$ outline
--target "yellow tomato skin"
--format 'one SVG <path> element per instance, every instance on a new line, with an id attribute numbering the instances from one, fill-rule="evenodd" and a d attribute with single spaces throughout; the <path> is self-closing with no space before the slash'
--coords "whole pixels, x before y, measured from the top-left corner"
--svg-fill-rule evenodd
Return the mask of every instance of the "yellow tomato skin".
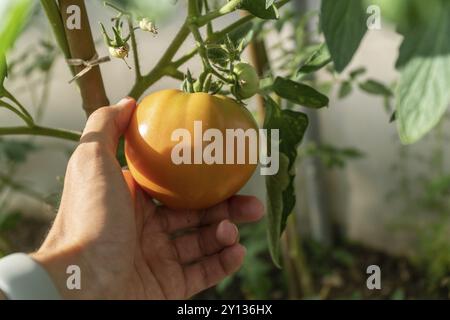
<path id="1" fill-rule="evenodd" d="M 210 207 L 225 200 L 239 191 L 252 175 L 256 168 L 256 164 L 250 164 L 248 160 L 248 144 L 246 144 L 246 164 L 181 164 L 177 165 L 173 163 L 171 156 L 173 148 L 180 142 L 171 139 L 174 130 L 183 128 L 189 130 L 193 142 L 194 136 L 194 121 L 202 121 L 202 133 L 211 128 L 216 128 L 223 134 L 225 147 L 225 129 L 252 129 L 257 130 L 257 125 L 253 117 L 247 109 L 233 100 L 222 96 L 214 96 L 204 93 L 187 93 L 177 90 L 163 90 L 145 97 L 135 110 L 125 136 L 125 153 L 129 169 L 136 182 L 151 196 L 170 208 L 177 209 L 202 209 Z M 210 143 L 203 141 L 203 148 Z M 193 144 L 189 146 L 193 154 Z"/>

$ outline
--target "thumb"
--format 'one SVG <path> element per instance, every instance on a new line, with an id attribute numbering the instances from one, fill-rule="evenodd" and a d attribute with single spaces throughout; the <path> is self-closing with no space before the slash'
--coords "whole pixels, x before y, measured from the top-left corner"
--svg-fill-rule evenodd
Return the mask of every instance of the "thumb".
<path id="1" fill-rule="evenodd" d="M 113 106 L 103 107 L 95 111 L 89 118 L 87 122 L 80 141 L 82 143 L 96 142 L 107 148 L 110 151 L 115 153 L 116 151 L 119 139 L 123 134 L 127 128 L 136 105 L 136 101 L 132 98 L 126 97 Z"/>

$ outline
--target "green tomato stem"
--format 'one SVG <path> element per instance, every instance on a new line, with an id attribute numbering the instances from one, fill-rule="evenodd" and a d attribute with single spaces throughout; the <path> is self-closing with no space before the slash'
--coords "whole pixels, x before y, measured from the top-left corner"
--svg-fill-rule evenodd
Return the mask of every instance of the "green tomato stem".
<path id="1" fill-rule="evenodd" d="M 232 12 L 236 10 L 240 4 L 241 4 L 242 0 L 232 0 L 227 3 L 227 4 L 220 8 L 207 14 L 202 16 L 197 19 L 197 23 L 199 27 L 203 26 L 216 19 L 222 16 Z"/>
<path id="2" fill-rule="evenodd" d="M 9 99 L 17 105 L 20 110 L 25 116 L 27 119 L 28 117 L 28 122 L 26 123 L 30 123 L 33 124 L 33 118 L 29 112 L 27 110 L 18 100 L 15 96 L 8 91 L 9 90 L 4 89 L 3 94 L 4 92 L 4 97 L 8 98 Z"/>
<path id="3" fill-rule="evenodd" d="M 109 7 L 117 11 L 122 15 L 129 16 L 130 16 L 132 15 L 128 12 L 127 12 L 115 5 L 106 1 L 104 1 L 104 5 Z"/>
<path id="4" fill-rule="evenodd" d="M 12 127 L 0 128 L 0 136 L 5 135 L 30 135 L 52 137 L 71 141 L 78 142 L 81 137 L 81 133 L 79 132 L 62 129 L 44 127 L 40 126 L 33 126 L 31 127 Z"/>
<path id="5" fill-rule="evenodd" d="M 11 105 L 3 101 L 0 101 L 0 107 L 3 107 L 11 111 L 17 115 L 19 117 L 29 126 L 34 126 L 34 121 L 28 116 L 22 112 Z"/>
<path id="6" fill-rule="evenodd" d="M 131 44 L 132 48 L 134 62 L 135 68 L 136 82 L 140 81 L 142 77 L 140 66 L 139 56 L 137 43 L 135 34 L 135 30 L 133 26 L 133 22 L 131 16 L 129 16 L 128 19 L 128 23 L 131 40 Z"/>

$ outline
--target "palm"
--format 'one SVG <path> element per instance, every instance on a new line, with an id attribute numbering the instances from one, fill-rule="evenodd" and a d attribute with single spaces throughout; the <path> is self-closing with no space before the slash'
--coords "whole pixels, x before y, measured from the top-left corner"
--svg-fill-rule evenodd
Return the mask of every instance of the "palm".
<path id="1" fill-rule="evenodd" d="M 241 266 L 245 253 L 245 248 L 238 244 L 238 230 L 229 220 L 237 223 L 254 221 L 260 218 L 261 209 L 258 205 L 244 209 L 243 205 L 251 201 L 251 197 L 235 197 L 210 209 L 201 212 L 195 211 L 176 211 L 156 206 L 142 194 L 137 200 L 136 209 L 137 213 L 136 217 L 138 246 L 135 255 L 135 263 L 136 277 L 140 290 L 133 290 L 140 298 L 151 299 L 182 299 L 187 298 L 218 283 L 228 275 L 236 271 Z"/>

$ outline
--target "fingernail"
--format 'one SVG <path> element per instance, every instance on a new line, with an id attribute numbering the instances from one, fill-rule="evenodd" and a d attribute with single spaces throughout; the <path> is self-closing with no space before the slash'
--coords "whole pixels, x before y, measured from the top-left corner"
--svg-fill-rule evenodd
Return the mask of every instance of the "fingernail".
<path id="1" fill-rule="evenodd" d="M 122 99 L 117 103 L 117 106 L 125 106 L 129 104 L 130 102 L 134 100 L 134 99 L 130 97 L 126 97 Z"/>
<path id="2" fill-rule="evenodd" d="M 225 225 L 226 228 L 229 228 L 230 232 L 234 232 L 235 236 L 234 243 L 237 243 L 239 240 L 240 234 L 239 236 L 239 231 L 236 225 L 230 221 L 228 220 L 226 220 Z"/>

